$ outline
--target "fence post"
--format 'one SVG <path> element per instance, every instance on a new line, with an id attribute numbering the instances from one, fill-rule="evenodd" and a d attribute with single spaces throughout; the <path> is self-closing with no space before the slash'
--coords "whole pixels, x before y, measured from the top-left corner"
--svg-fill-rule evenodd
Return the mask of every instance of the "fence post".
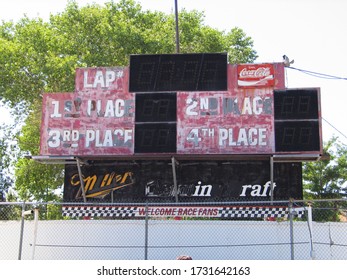
<path id="1" fill-rule="evenodd" d="M 311 259 L 316 259 L 315 252 L 313 245 L 313 223 L 312 212 L 312 208 L 311 203 L 308 203 L 307 214 L 308 212 L 308 223 L 310 239 L 311 251 L 310 253 Z"/>
<path id="2" fill-rule="evenodd" d="M 146 202 L 145 211 L 145 255 L 144 259 L 147 260 L 148 260 L 148 202 Z"/>
<path id="3" fill-rule="evenodd" d="M 292 201 L 289 201 L 289 208 L 288 206 L 289 211 L 290 227 L 290 240 L 291 256 L 291 260 L 294 260 L 294 239 L 293 222 L 293 205 Z"/>
<path id="4" fill-rule="evenodd" d="M 21 260 L 22 250 L 23 239 L 24 229 L 24 214 L 23 214 L 25 210 L 25 203 L 23 200 L 21 215 L 21 221 L 20 236 L 19 245 L 18 260 Z"/>
<path id="5" fill-rule="evenodd" d="M 37 234 L 38 223 L 39 215 L 39 210 L 40 209 L 36 208 L 34 210 L 34 232 L 32 248 L 32 260 L 34 260 L 36 246 Z"/>

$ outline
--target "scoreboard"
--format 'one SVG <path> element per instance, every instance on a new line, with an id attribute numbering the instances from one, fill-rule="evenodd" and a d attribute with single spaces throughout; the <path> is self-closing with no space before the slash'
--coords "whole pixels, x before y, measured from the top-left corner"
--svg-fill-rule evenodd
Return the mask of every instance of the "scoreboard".
<path id="1" fill-rule="evenodd" d="M 235 155 L 284 155 L 322 154 L 320 102 L 320 88 L 285 89 L 284 63 L 268 63 L 232 65 L 227 63 L 227 55 L 223 53 L 194 54 L 131 55 L 129 67 L 110 67 L 80 68 L 76 69 L 75 91 L 67 93 L 48 93 L 43 95 L 43 109 L 41 133 L 40 156 L 57 157 L 71 156 L 91 158 L 159 158 L 171 156 L 193 159 L 201 156 L 214 157 L 227 157 Z"/>
<path id="2" fill-rule="evenodd" d="M 302 199 L 302 160 L 317 159 L 322 153 L 320 88 L 305 88 L 289 89 L 285 87 L 284 63 L 228 64 L 226 53 L 189 54 L 131 55 L 128 67 L 97 67 L 76 69 L 75 92 L 46 93 L 43 97 L 40 155 L 35 159 L 54 162 L 62 160 L 65 164 L 64 201 L 109 201 L 114 202 L 145 201 L 164 202 L 193 201 L 276 200 L 292 198 Z"/>

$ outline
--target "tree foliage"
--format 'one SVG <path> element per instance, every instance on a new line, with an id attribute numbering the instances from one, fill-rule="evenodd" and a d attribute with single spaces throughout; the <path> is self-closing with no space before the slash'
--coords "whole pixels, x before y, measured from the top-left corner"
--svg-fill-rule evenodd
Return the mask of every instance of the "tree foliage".
<path id="1" fill-rule="evenodd" d="M 123 0 L 118 3 L 109 2 L 105 6 L 89 5 L 81 8 L 74 2 L 70 2 L 63 13 L 51 15 L 49 22 L 45 22 L 41 19 L 22 18 L 18 23 L 6 22 L 0 25 L 0 63 L 4 66 L 0 70 L 2 81 L 0 88 L 0 97 L 13 107 L 24 102 L 29 106 L 36 100 L 40 98 L 43 92 L 56 92 L 73 91 L 75 68 L 85 66 L 91 67 L 98 66 L 123 66 L 128 64 L 130 54 L 163 53 L 175 53 L 175 29 L 174 16 L 155 11 L 142 11 L 141 6 L 130 0 Z M 204 25 L 204 16 L 202 12 L 181 10 L 179 14 L 180 32 L 180 49 L 182 53 L 197 52 L 228 52 L 230 63 L 244 63 L 253 61 L 257 58 L 252 39 L 245 34 L 240 28 L 234 28 L 228 32 L 217 30 Z"/>
<path id="2" fill-rule="evenodd" d="M 115 66 L 128 66 L 129 54 L 143 54 L 174 53 L 176 49 L 175 42 L 175 18 L 173 14 L 168 15 L 157 11 L 143 11 L 141 6 L 133 0 L 121 0 L 117 3 L 112 1 L 101 7 L 95 4 L 79 7 L 75 1 L 70 1 L 63 12 L 51 16 L 48 23 L 39 18 L 31 19 L 25 17 L 17 22 L 1 22 L 0 31 L 0 100 L 16 110 L 17 114 L 25 117 L 24 125 L 18 138 L 18 158 L 15 175 L 15 187 L 20 199 L 31 200 L 48 200 L 55 199 L 53 190 L 62 184 L 63 166 L 47 166 L 22 158 L 25 154 L 37 155 L 39 151 L 41 108 L 41 101 L 43 92 L 70 92 L 74 90 L 74 76 L 76 67 Z M 214 29 L 204 24 L 204 14 L 195 10 L 187 11 L 183 9 L 179 14 L 180 51 L 184 53 L 199 52 L 228 52 L 230 63 L 245 63 L 254 61 L 257 57 L 252 39 L 245 34 L 242 29 L 236 27 L 227 32 Z"/>
<path id="3" fill-rule="evenodd" d="M 347 193 L 347 174 L 346 170 L 347 164 L 347 147 L 335 138 L 331 138 L 323 147 L 324 154 L 329 155 L 329 158 L 314 162 L 306 162 L 303 166 L 303 178 L 304 182 L 305 198 L 310 199 L 337 199 L 346 197 Z"/>
<path id="4" fill-rule="evenodd" d="M 9 168 L 11 163 L 11 158 L 7 156 L 7 155 L 9 151 L 9 144 L 7 139 L 7 135 L 2 135 L 2 138 L 0 138 L 0 202 L 3 198 L 4 194 L 9 188 L 12 184 L 12 179 L 8 171 Z M 4 123 L 0 128 L 3 132 L 8 133 L 9 129 Z"/>
<path id="5" fill-rule="evenodd" d="M 12 166 L 16 159 L 14 151 L 16 150 L 15 139 L 17 130 L 15 126 L 15 122 L 13 123 L 0 123 L 0 201 L 4 199 L 4 195 L 9 189 L 13 183 L 13 170 Z"/>
<path id="6" fill-rule="evenodd" d="M 347 197 L 347 146 L 339 142 L 337 138 L 332 138 L 323 146 L 324 154 L 329 154 L 329 158 L 314 162 L 308 162 L 303 165 L 304 195 L 304 198 L 310 200 L 320 200 L 313 205 L 313 218 L 317 221 L 338 221 L 341 217 L 345 218 L 346 214 L 342 209 L 346 209 L 347 205 L 346 201 L 337 201 Z"/>

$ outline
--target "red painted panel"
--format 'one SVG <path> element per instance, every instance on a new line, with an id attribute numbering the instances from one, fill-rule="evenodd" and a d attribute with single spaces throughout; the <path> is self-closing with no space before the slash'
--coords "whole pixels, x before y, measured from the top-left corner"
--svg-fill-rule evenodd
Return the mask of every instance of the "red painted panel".
<path id="1" fill-rule="evenodd" d="M 178 154 L 245 154 L 268 153 L 274 152 L 274 131 L 272 90 L 267 88 L 262 89 L 256 89 L 240 90 L 236 92 L 182 92 L 178 93 L 178 98 L 177 147 Z"/>
<path id="2" fill-rule="evenodd" d="M 228 65 L 228 91 L 224 92 L 179 92 L 177 96 L 177 153 L 182 154 L 270 154 L 275 153 L 274 140 L 273 97 L 273 89 L 283 89 L 285 84 L 283 63 L 277 63 L 271 64 L 262 64 Z M 249 71 L 249 75 L 260 69 L 256 75 L 265 77 L 254 78 L 253 81 L 258 81 L 266 77 L 265 82 L 256 83 L 251 86 L 240 86 L 239 79 L 240 73 L 243 69 Z"/>
<path id="3" fill-rule="evenodd" d="M 91 91 L 94 92 L 106 92 L 110 93 L 119 92 L 128 92 L 128 77 L 129 69 L 126 67 L 100 67 L 96 68 L 76 68 L 75 89 L 78 93 L 82 91 L 87 92 Z"/>
<path id="4" fill-rule="evenodd" d="M 274 141 L 273 89 L 284 89 L 284 68 L 282 63 L 250 65 L 246 68 L 236 65 L 228 65 L 228 91 L 192 92 L 177 92 L 177 154 L 271 154 L 275 152 Z M 41 155 L 57 155 L 62 156 L 73 155 L 80 156 L 91 155 L 95 156 L 134 155 L 135 93 L 129 93 L 128 89 L 129 79 L 129 69 L 125 67 L 99 67 L 97 68 L 80 68 L 76 70 L 76 87 L 74 93 L 57 93 L 44 95 L 41 135 Z M 251 87 L 240 85 L 238 81 L 242 69 L 252 72 L 265 67 L 270 68 L 265 82 Z"/>
<path id="5" fill-rule="evenodd" d="M 98 77 L 99 83 L 93 84 L 97 87 L 86 88 L 94 82 L 87 79 L 85 84 L 77 82 L 77 89 L 81 90 L 74 93 L 59 93 L 45 94 L 43 100 L 43 111 L 41 131 L 41 138 L 40 155 L 73 156 L 97 155 L 106 156 L 117 154 L 124 155 L 133 154 L 134 148 L 134 131 L 135 103 L 134 94 L 128 92 L 126 88 L 121 88 L 128 82 L 124 77 L 124 72 L 120 72 L 120 68 L 116 68 L 78 69 L 76 81 L 81 81 L 82 75 L 87 75 L 91 77 L 94 72 Z M 122 73 L 112 82 L 113 76 L 109 76 L 108 80 L 99 73 L 115 73 Z"/>

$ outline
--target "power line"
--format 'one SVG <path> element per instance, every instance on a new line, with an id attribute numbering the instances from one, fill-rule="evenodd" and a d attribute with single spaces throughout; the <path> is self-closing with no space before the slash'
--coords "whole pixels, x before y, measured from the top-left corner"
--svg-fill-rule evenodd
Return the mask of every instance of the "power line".
<path id="1" fill-rule="evenodd" d="M 347 139 L 347 136 L 339 130 L 337 128 L 324 118 L 322 117 L 323 120 L 334 129 L 344 137 Z"/>
<path id="2" fill-rule="evenodd" d="M 305 74 L 313 76 L 319 78 L 327 79 L 342 80 L 347 80 L 347 77 L 342 77 L 326 74 L 316 72 L 302 69 L 297 68 L 288 66 L 287 68 L 299 71 Z"/>
<path id="3" fill-rule="evenodd" d="M 333 75 L 320 73 L 318 72 L 311 71 L 297 68 L 289 66 L 286 66 L 286 68 L 296 70 L 305 74 L 313 76 L 319 78 L 325 79 L 340 80 L 347 80 L 347 77 L 341 77 Z M 325 122 L 329 125 L 340 134 L 347 139 L 347 136 L 339 130 L 333 125 L 328 121 L 326 119 L 322 118 Z"/>

